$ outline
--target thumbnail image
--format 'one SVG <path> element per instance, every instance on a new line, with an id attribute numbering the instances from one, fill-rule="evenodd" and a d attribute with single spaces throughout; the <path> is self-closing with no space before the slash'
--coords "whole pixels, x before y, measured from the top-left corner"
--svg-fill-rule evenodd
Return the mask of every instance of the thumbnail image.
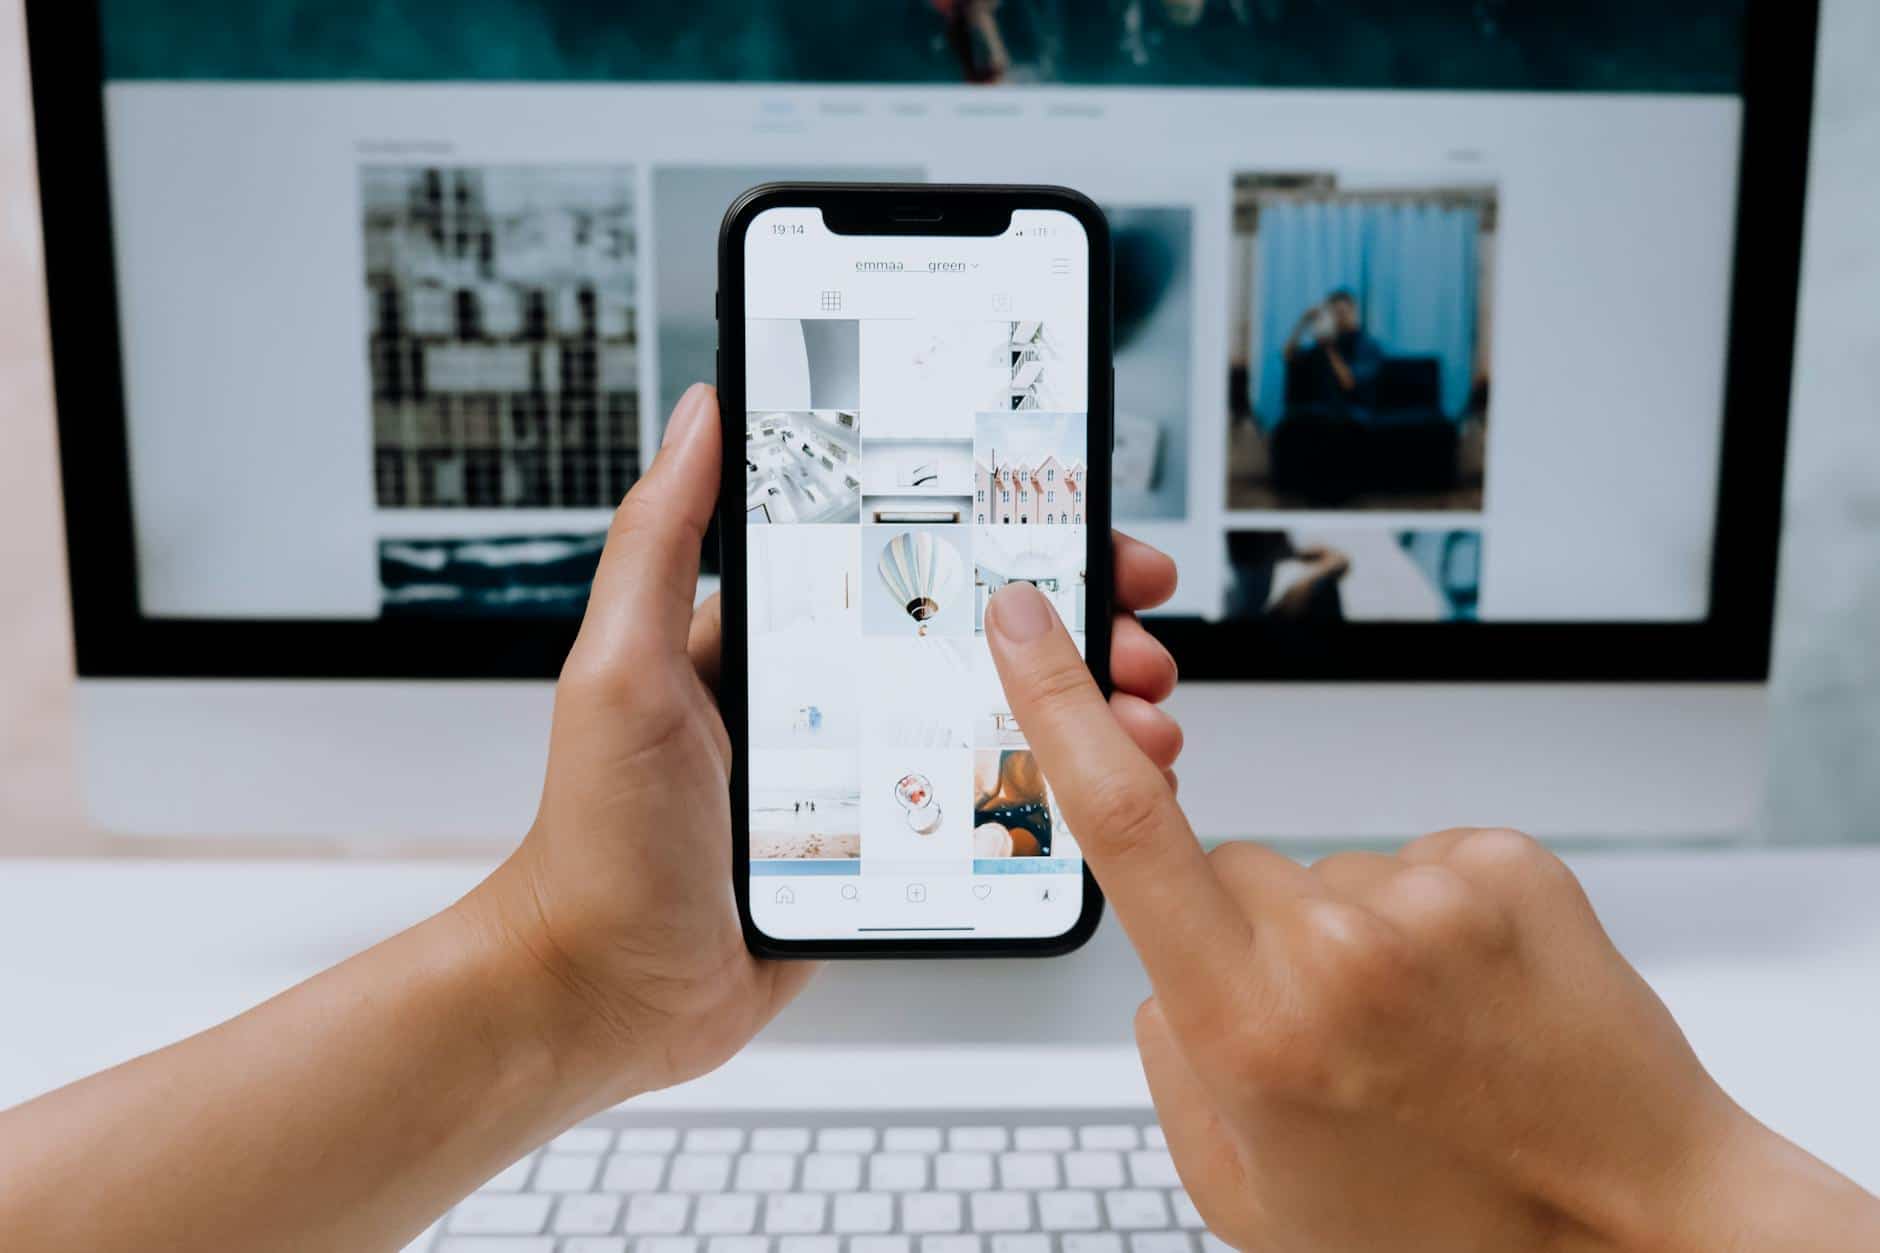
<path id="1" fill-rule="evenodd" d="M 755 410 L 746 413 L 745 455 L 746 469 L 746 517 L 748 523 L 852 523 L 858 520 L 861 500 L 859 421 L 854 410 L 792 411 Z"/>
<path id="2" fill-rule="evenodd" d="M 580 618 L 606 538 L 605 532 L 574 534 L 499 535 L 450 538 L 381 539 L 378 546 L 382 616 L 543 617 Z"/>
<path id="3" fill-rule="evenodd" d="M 866 839 L 864 853 L 869 862 L 910 863 L 951 863 L 963 871 L 971 856 L 973 811 L 970 790 L 973 753 L 962 749 L 900 749 L 869 745 L 861 754 L 861 809 Z"/>
<path id="4" fill-rule="evenodd" d="M 752 750 L 749 763 L 750 855 L 753 860 L 786 859 L 846 860 L 860 857 L 861 801 L 857 760 L 854 752 Z"/>
<path id="5" fill-rule="evenodd" d="M 1474 530 L 1398 530 L 1379 528 L 1320 532 L 1315 530 L 1230 532 L 1226 537 L 1228 565 L 1227 616 L 1297 622 L 1452 622 L 1476 620 L 1482 574 L 1482 535 Z"/>
<path id="6" fill-rule="evenodd" d="M 881 415 L 870 431 L 871 438 L 918 439 L 972 439 L 972 414 L 981 409 L 1006 407 L 1006 386 L 1010 378 L 1010 322 L 986 320 L 953 321 L 883 319 L 866 321 L 861 332 L 861 388 L 871 415 Z"/>
<path id="7" fill-rule="evenodd" d="M 983 634 L 985 609 L 991 597 L 1009 582 L 1028 582 L 1044 593 L 1069 631 L 1076 634 L 1085 630 L 1087 530 L 1084 526 L 1030 527 L 985 526 L 976 528 L 974 538 L 975 629 Z"/>
<path id="8" fill-rule="evenodd" d="M 973 857 L 979 859 L 1075 855 L 1075 848 L 1067 848 L 1068 832 L 1033 753 L 1028 749 L 982 749 L 974 753 L 974 812 Z"/>
<path id="9" fill-rule="evenodd" d="M 984 645 L 970 638 L 929 637 L 906 638 L 875 637 L 864 640 L 860 658 L 859 689 L 869 694 L 862 716 L 862 741 L 874 748 L 966 748 L 971 746 L 970 712 L 973 691 L 975 646 L 983 652 Z M 855 672 L 855 658 L 845 651 L 841 662 Z"/>
<path id="10" fill-rule="evenodd" d="M 823 647 L 859 638 L 861 632 L 859 542 L 861 532 L 855 527 L 781 526 L 746 528 L 748 584 L 747 608 L 752 634 L 792 634 Z"/>
<path id="11" fill-rule="evenodd" d="M 1190 344 L 1193 337 L 1191 215 L 1186 208 L 1106 208 L 1112 235 L 1114 283 L 1114 403 L 1115 445 L 1112 458 L 1113 513 L 1120 519 L 1184 518 L 1187 512 L 1190 410 Z"/>
<path id="12" fill-rule="evenodd" d="M 1005 323 L 1005 353 L 998 398 L 991 407 L 1008 410 L 1086 411 L 1087 407 L 1088 374 L 1086 328 L 1079 324 L 1049 324 L 1039 321 L 1014 321 Z"/>
<path id="13" fill-rule="evenodd" d="M 750 741 L 753 748 L 797 748 L 856 749 L 861 741 L 860 685 L 850 645 L 836 644 L 811 626 L 784 632 L 753 634 L 748 643 L 748 712 Z"/>
<path id="14" fill-rule="evenodd" d="M 974 453 L 974 523 L 990 525 L 1083 525 L 1086 490 L 1087 448 L 1087 419 L 1084 413 L 1045 413 L 1023 411 L 978 415 Z"/>
<path id="15" fill-rule="evenodd" d="M 1482 508 L 1490 383 L 1490 334 L 1498 200 L 1493 186 L 1394 185 L 1390 180 L 1363 182 L 1327 174 L 1241 174 L 1234 181 L 1234 232 L 1230 250 L 1228 508 L 1233 510 L 1360 509 L 1478 511 Z"/>
<path id="16" fill-rule="evenodd" d="M 780 410 L 856 410 L 859 406 L 859 323 L 851 319 L 749 319 L 746 323 L 746 402 L 751 409 Z"/>
<path id="17" fill-rule="evenodd" d="M 924 172 L 917 166 L 761 165 L 753 166 L 656 166 L 651 173 L 651 232 L 657 260 L 653 282 L 655 290 L 657 403 L 654 417 L 659 430 L 687 387 L 697 381 L 715 381 L 717 330 L 713 295 L 717 288 L 717 239 L 720 222 L 732 201 L 749 188 L 771 181 L 921 181 Z M 751 407 L 801 409 L 824 406 L 790 402 L 752 400 Z M 831 402 L 831 407 L 857 407 L 851 402 Z"/>
<path id="18" fill-rule="evenodd" d="M 971 636 L 973 584 L 966 559 L 970 529 L 963 526 L 914 525 L 902 526 L 869 526 L 860 531 L 863 574 L 863 631 L 868 634 L 915 638 L 929 636 Z"/>
<path id="19" fill-rule="evenodd" d="M 880 524 L 919 523 L 964 523 L 970 521 L 973 478 L 973 450 L 968 413 L 967 437 L 943 439 L 882 438 L 871 427 L 863 440 L 861 462 L 863 490 L 862 515 L 865 522 Z"/>
<path id="20" fill-rule="evenodd" d="M 627 166 L 512 166 L 460 167 L 371 165 L 360 171 L 376 502 L 382 508 L 505 508 L 612 507 L 640 473 L 637 227 L 633 169 Z"/>

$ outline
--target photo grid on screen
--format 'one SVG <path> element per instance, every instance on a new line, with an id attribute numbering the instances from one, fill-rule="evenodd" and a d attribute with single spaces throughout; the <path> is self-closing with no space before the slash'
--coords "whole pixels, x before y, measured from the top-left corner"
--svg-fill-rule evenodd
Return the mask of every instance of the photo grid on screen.
<path id="1" fill-rule="evenodd" d="M 858 874 L 866 867 L 995 874 L 1010 858 L 1075 859 L 1076 847 L 1005 700 L 984 636 L 986 606 L 1000 587 L 1022 580 L 1044 592 L 1082 649 L 1086 615 L 1087 489 L 1084 328 L 1017 320 L 753 319 L 746 322 L 745 506 L 750 620 L 749 680 L 751 858 L 755 872 Z"/>

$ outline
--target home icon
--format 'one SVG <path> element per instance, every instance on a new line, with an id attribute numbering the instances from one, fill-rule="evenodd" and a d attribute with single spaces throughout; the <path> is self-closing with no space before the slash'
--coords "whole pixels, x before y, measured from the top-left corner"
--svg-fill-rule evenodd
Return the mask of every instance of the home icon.
<path id="1" fill-rule="evenodd" d="M 794 904 L 795 900 L 794 893 L 788 886 L 778 888 L 774 898 L 776 903 L 785 905 Z"/>

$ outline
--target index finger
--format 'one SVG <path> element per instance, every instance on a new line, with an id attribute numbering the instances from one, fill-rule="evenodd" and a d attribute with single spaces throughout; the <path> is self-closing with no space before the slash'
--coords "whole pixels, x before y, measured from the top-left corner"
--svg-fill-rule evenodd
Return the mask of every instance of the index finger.
<path id="1" fill-rule="evenodd" d="M 1073 834 L 1124 925 L 1173 1023 L 1195 1022 L 1245 968 L 1254 933 L 1250 921 L 1216 877 L 1162 773 L 1120 727 L 1067 632 L 1042 594 L 1029 584 L 1013 582 L 994 595 L 986 614 L 987 640 L 1013 711 L 1068 820 Z"/>

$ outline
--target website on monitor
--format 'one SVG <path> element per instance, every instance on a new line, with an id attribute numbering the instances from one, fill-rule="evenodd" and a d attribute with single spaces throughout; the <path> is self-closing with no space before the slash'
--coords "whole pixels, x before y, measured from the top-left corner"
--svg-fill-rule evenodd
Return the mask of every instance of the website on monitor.
<path id="1" fill-rule="evenodd" d="M 193 41 L 190 11 L 124 0 L 107 8 L 107 116 L 141 604 L 157 617 L 360 619 L 578 615 L 609 512 L 650 458 L 673 400 L 712 369 L 715 225 L 738 192 L 767 179 L 1057 182 L 1088 192 L 1111 217 L 1116 273 L 1116 521 L 1177 557 L 1183 582 L 1167 613 L 1215 619 L 1388 622 L 1696 621 L 1708 614 L 1741 107 L 1733 26 L 1695 27 L 1650 4 L 1613 17 L 1637 36 L 1588 41 L 1570 11 L 1496 24 L 1430 0 L 1375 16 L 1404 54 L 1376 64 L 1315 6 L 1211 6 L 1197 27 L 1072 25 L 1011 5 L 999 55 L 915 6 L 824 42 L 808 8 L 774 17 L 770 41 L 685 42 L 686 16 L 513 43 L 507 61 L 489 63 L 452 42 L 346 41 L 346 15 L 309 9 L 291 46 L 260 26 Z M 868 38 L 865 67 L 834 53 Z"/>

